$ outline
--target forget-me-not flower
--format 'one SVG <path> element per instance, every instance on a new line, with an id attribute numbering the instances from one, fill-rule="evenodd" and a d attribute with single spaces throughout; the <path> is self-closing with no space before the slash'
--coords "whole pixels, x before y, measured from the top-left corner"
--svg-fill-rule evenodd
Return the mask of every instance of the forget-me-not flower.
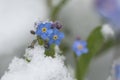
<path id="1" fill-rule="evenodd" d="M 109 23 L 115 32 L 116 34 L 116 36 L 120 36 L 120 0 L 94 0 L 96 1 L 95 6 L 96 4 L 96 10 L 99 11 L 97 12 L 101 14 L 106 21 L 108 23 Z"/>
<path id="2" fill-rule="evenodd" d="M 87 45 L 87 42 L 83 40 L 76 40 L 73 44 L 72 48 L 74 52 L 75 52 L 77 56 L 82 56 L 80 55 L 84 54 L 88 52 L 87 46 L 86 48 Z"/>
<path id="3" fill-rule="evenodd" d="M 115 74 L 115 80 L 120 80 L 120 65 L 118 64 L 117 65 L 116 64 L 114 68 Z"/>
<path id="4" fill-rule="evenodd" d="M 97 2 L 95 3 L 97 11 L 103 16 L 108 19 L 116 20 L 116 22 L 119 17 L 120 19 L 120 1 L 118 0 L 94 0 Z"/>
<path id="5" fill-rule="evenodd" d="M 41 38 L 45 40 L 48 39 L 51 34 L 52 34 L 53 30 L 51 28 L 52 23 L 48 22 L 44 22 L 46 23 L 42 23 L 38 24 L 37 31 L 36 29 L 36 34 L 41 37 Z"/>
<path id="6" fill-rule="evenodd" d="M 96 5 L 96 9 L 108 22 L 114 24 L 116 26 L 120 26 L 120 21 L 119 23 L 120 19 L 120 0 L 96 0 L 96 4 L 94 5 Z"/>
<path id="7" fill-rule="evenodd" d="M 60 45 L 61 41 L 64 37 L 64 33 L 60 32 L 58 29 L 54 28 L 53 31 L 54 32 L 50 35 L 49 40 L 49 44 L 53 44 Z"/>

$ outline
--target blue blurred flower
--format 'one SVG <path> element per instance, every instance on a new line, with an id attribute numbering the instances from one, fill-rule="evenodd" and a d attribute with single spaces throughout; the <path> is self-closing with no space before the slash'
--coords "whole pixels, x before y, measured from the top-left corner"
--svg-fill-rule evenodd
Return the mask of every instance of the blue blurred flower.
<path id="1" fill-rule="evenodd" d="M 116 79 L 114 80 L 120 80 L 120 65 L 115 65 L 115 77 Z"/>
<path id="2" fill-rule="evenodd" d="M 81 56 L 83 54 L 88 52 L 88 50 L 86 46 L 87 46 L 87 42 L 82 40 L 76 40 L 73 44 L 72 48 L 74 52 L 75 52 L 77 56 Z"/>
<path id="3" fill-rule="evenodd" d="M 64 37 L 64 34 L 57 29 L 55 29 L 57 28 L 53 29 L 53 32 L 50 36 L 49 40 L 49 44 L 53 44 L 60 45 L 61 41 Z"/>
<path id="4" fill-rule="evenodd" d="M 95 6 L 96 4 L 96 8 L 99 13 L 106 18 L 111 20 L 114 21 L 115 20 L 116 22 L 119 18 L 120 21 L 120 1 L 118 0 L 94 0 L 96 1 Z"/>
<path id="5" fill-rule="evenodd" d="M 41 37 L 41 38 L 45 40 L 48 39 L 51 34 L 52 34 L 53 30 L 51 28 L 52 23 L 48 22 L 44 22 L 46 23 L 42 23 L 38 24 L 37 31 L 36 29 L 36 34 Z"/>

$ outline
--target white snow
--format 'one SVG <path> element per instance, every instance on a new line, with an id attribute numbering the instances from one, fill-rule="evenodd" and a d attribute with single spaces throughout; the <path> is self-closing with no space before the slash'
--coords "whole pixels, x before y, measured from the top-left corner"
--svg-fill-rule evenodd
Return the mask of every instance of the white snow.
<path id="1" fill-rule="evenodd" d="M 106 41 L 107 40 L 111 38 L 114 38 L 115 34 L 114 30 L 113 30 L 109 24 L 104 24 L 102 27 L 101 31 Z"/>
<path id="2" fill-rule="evenodd" d="M 0 0 L 0 46 L 0 77 L 2 76 L 4 71 L 7 69 L 8 65 L 13 58 L 13 56 L 21 56 L 24 51 L 25 47 L 27 47 L 34 38 L 34 36 L 30 34 L 30 30 L 34 29 L 34 22 L 36 22 L 38 20 L 43 20 L 43 21 L 47 19 L 48 11 L 45 0 Z"/>
<path id="3" fill-rule="evenodd" d="M 5 73 L 1 79 L 2 80 L 74 80 L 70 73 L 69 72 L 67 68 L 64 64 L 64 59 L 65 59 L 64 57 L 57 54 L 55 57 L 55 58 L 50 57 L 46 57 L 44 54 L 44 47 L 40 46 L 35 46 L 35 48 L 33 49 L 26 49 L 26 53 L 25 56 L 30 58 L 31 60 L 31 62 L 28 62 L 24 59 L 15 57 L 12 61 L 12 62 L 9 66 L 7 73 L 6 71 Z"/>

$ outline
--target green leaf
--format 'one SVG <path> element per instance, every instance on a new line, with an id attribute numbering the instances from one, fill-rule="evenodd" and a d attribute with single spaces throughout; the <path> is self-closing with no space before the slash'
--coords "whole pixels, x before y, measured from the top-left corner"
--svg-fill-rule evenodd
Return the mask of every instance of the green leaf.
<path id="1" fill-rule="evenodd" d="M 28 58 L 24 59 L 28 62 L 32 61 L 28 59 Z"/>
<path id="2" fill-rule="evenodd" d="M 45 49 L 45 55 L 48 56 L 54 57 L 55 55 L 55 45 L 53 44 L 51 45 L 50 46 L 48 49 Z"/>
<path id="3" fill-rule="evenodd" d="M 37 36 L 38 44 L 40 45 L 44 45 L 44 41 L 41 37 Z"/>
<path id="4" fill-rule="evenodd" d="M 54 50 L 55 46 L 53 43 L 51 46 L 50 44 L 50 46 L 47 50 L 45 47 L 45 55 L 48 56 L 54 57 L 55 53 L 55 48 Z M 40 45 L 44 45 L 45 44 L 43 39 L 38 36 L 37 35 L 38 44 Z"/>
<path id="5" fill-rule="evenodd" d="M 116 46 L 120 45 L 120 41 L 118 40 L 113 39 L 109 39 L 108 41 L 104 43 L 103 47 L 101 47 L 101 49 L 96 55 L 96 57 L 102 54 L 104 53 L 102 52 L 104 52 L 115 46 Z"/>
<path id="6" fill-rule="evenodd" d="M 78 60 L 76 68 L 76 76 L 78 80 L 84 80 L 85 75 L 88 68 L 89 64 L 91 60 L 96 54 L 96 53 L 100 51 L 98 50 L 101 50 L 101 46 L 102 47 L 104 43 L 104 39 L 101 33 L 101 26 L 98 27 L 92 31 L 87 40 L 88 44 L 88 46 L 89 52 L 87 54 L 83 54 L 82 56 L 78 58 Z"/>
<path id="7" fill-rule="evenodd" d="M 104 46 L 102 46 L 100 51 L 94 56 L 97 57 L 103 54 L 103 53 L 111 48 L 116 45 L 116 41 L 112 39 L 109 40 L 102 45 Z"/>

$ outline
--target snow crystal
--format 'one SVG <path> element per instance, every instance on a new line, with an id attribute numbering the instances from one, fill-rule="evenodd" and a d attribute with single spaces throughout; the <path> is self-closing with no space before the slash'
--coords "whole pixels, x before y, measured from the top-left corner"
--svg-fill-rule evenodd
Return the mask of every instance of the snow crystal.
<path id="1" fill-rule="evenodd" d="M 70 73 L 69 72 L 67 68 L 64 64 L 64 59 L 65 59 L 64 57 L 57 54 L 55 57 L 55 58 L 50 57 L 46 57 L 44 54 L 44 47 L 40 46 L 35 46 L 35 48 L 33 49 L 26 49 L 26 51 L 25 56 L 31 60 L 31 62 L 27 62 L 25 59 L 21 59 L 16 57 L 13 59 L 11 64 L 10 64 L 8 69 L 9 69 L 3 76 L 1 79 L 2 80 L 74 80 Z"/>
<path id="2" fill-rule="evenodd" d="M 105 24 L 102 26 L 102 30 L 101 31 L 105 39 L 107 40 L 111 38 L 114 38 L 115 34 L 114 31 L 109 24 Z"/>

